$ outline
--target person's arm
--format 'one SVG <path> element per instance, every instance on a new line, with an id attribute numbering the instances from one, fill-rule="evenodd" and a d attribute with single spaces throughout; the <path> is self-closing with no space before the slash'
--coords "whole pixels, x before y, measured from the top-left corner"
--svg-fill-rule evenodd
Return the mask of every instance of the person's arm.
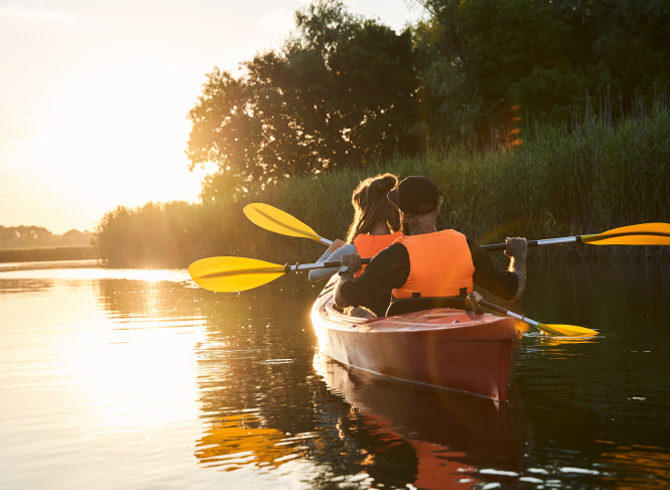
<path id="1" fill-rule="evenodd" d="M 354 274 L 362 268 L 361 257 L 356 253 L 349 253 L 351 254 L 346 254 L 341 257 L 341 266 L 339 270 L 339 279 L 335 288 L 334 298 L 335 304 L 338 308 L 343 309 L 352 306 L 358 306 L 358 304 L 354 304 L 343 297 L 341 292 L 342 286 L 354 280 Z"/>
<path id="2" fill-rule="evenodd" d="M 510 301 L 517 301 L 521 299 L 525 289 L 525 281 L 526 271 L 525 264 L 527 252 L 527 239 L 520 237 L 508 237 L 506 240 L 506 247 L 505 254 L 511 258 L 508 270 L 516 275 L 518 282 L 516 294 L 514 296 Z"/>
<path id="3" fill-rule="evenodd" d="M 322 263 L 328 260 L 334 261 L 335 260 L 339 260 L 342 255 L 349 253 L 355 253 L 357 248 L 352 244 L 347 244 L 341 240 L 336 239 L 333 243 L 316 262 L 318 263 Z M 329 278 L 338 271 L 336 268 L 324 268 L 322 269 L 316 269 L 309 271 L 308 278 L 310 282 L 317 282 Z"/>
<path id="4" fill-rule="evenodd" d="M 507 271 L 495 267 L 487 252 L 468 238 L 468 243 L 475 268 L 473 278 L 474 282 L 497 296 L 509 301 L 517 301 L 523 293 L 525 282 L 525 254 L 527 247 L 525 238 L 507 240 L 512 240 L 508 254 L 513 258 Z"/>
<path id="5" fill-rule="evenodd" d="M 360 267 L 360 256 L 342 256 L 343 267 L 348 266 L 349 270 L 341 272 L 335 288 L 335 305 L 341 309 L 351 306 L 359 306 L 378 293 L 400 287 L 406 281 L 409 274 L 409 256 L 403 244 L 393 244 L 380 252 L 373 258 L 359 277 L 354 279 L 353 275 Z"/>

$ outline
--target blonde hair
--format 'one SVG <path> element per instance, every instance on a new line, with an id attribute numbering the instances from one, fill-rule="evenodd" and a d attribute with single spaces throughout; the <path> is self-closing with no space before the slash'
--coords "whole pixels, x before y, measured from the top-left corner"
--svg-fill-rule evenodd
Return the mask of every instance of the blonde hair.
<path id="1" fill-rule="evenodd" d="M 362 180 L 352 194 L 352 204 L 354 208 L 354 217 L 347 234 L 347 242 L 352 243 L 354 238 L 361 233 L 369 233 L 380 223 L 385 223 L 391 233 L 400 229 L 400 213 L 397 207 L 387 199 L 387 195 L 397 184 L 398 180 L 396 176 L 390 173 L 386 173 Z"/>

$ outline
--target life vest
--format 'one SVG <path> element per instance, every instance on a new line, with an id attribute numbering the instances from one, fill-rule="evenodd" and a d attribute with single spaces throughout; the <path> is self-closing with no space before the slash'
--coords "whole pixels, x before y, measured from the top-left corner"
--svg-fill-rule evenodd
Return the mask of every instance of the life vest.
<path id="1" fill-rule="evenodd" d="M 363 258 L 369 258 L 373 257 L 382 250 L 389 246 L 397 239 L 403 236 L 401 230 L 394 233 L 383 235 L 371 235 L 362 233 L 357 235 L 354 239 L 353 244 L 355 245 L 357 253 Z M 358 277 L 365 269 L 366 265 L 363 265 L 361 270 L 357 271 L 354 275 L 354 277 Z"/>
<path id="2" fill-rule="evenodd" d="M 463 289 L 468 293 L 473 291 L 473 281 L 472 277 L 475 270 L 471 254 L 465 235 L 454 230 L 450 229 L 432 233 L 410 236 L 403 236 L 395 242 L 402 243 L 408 251 L 410 264 L 410 273 L 405 283 L 399 288 L 393 290 L 393 299 L 401 299 L 415 297 L 427 297 L 434 298 L 459 296 Z"/>

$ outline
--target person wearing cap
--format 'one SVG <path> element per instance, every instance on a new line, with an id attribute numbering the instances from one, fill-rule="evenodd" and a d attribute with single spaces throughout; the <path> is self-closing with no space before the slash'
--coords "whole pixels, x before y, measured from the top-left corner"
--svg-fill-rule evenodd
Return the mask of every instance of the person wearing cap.
<path id="1" fill-rule="evenodd" d="M 463 297 L 472 292 L 474 282 L 505 300 L 516 301 L 521 298 L 525 285 L 525 262 L 527 247 L 525 238 L 507 238 L 506 254 L 511 258 L 509 267 L 506 271 L 495 267 L 486 252 L 460 232 L 450 229 L 437 231 L 436 218 L 439 211 L 439 191 L 431 179 L 421 176 L 411 176 L 403 180 L 398 186 L 388 193 L 388 199 L 400 209 L 404 235 L 374 257 L 360 276 L 354 279 L 354 273 L 361 268 L 361 256 L 355 253 L 343 255 L 341 261 L 340 277 L 335 290 L 335 305 L 342 309 L 363 304 L 369 296 L 386 289 L 392 289 L 392 301 L 410 298 L 446 298 Z"/>

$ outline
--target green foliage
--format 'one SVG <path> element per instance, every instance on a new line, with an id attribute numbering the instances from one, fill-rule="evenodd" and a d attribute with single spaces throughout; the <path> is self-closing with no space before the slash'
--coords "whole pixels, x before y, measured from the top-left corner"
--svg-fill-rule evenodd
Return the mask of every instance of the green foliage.
<path id="1" fill-rule="evenodd" d="M 448 145 L 468 141 L 487 140 L 490 136 L 490 128 L 507 125 L 506 111 L 512 104 L 525 103 L 522 90 L 514 85 L 532 77 L 538 70 L 563 72 L 570 67 L 570 60 L 560 52 L 570 34 L 570 28 L 554 17 L 551 5 L 531 0 L 474 0 L 463 2 L 456 0 L 427 0 L 422 2 L 431 14 L 430 19 L 416 27 L 417 60 L 427 103 L 428 126 L 432 129 L 434 141 Z"/>
<path id="2" fill-rule="evenodd" d="M 187 153 L 193 166 L 213 162 L 218 170 L 206 179 L 201 196 L 208 203 L 232 194 L 234 200 L 289 177 L 316 175 L 338 168 L 364 168 L 374 161 L 440 151 L 459 145 L 475 150 L 510 147 L 518 143 L 516 133 L 541 121 L 570 123 L 573 116 L 606 110 L 615 118 L 624 117 L 636 108 L 627 101 L 642 101 L 648 110 L 657 94 L 664 93 L 670 80 L 670 8 L 665 1 L 577 2 L 570 0 L 420 0 L 428 15 L 411 29 L 398 34 L 379 23 L 352 16 L 338 0 L 318 0 L 296 13 L 296 33 L 279 50 L 260 53 L 242 64 L 244 71 L 239 77 L 216 68 L 209 74 L 201 96 L 189 114 L 192 126 Z M 605 106 L 618 97 L 619 105 Z"/>
<path id="3" fill-rule="evenodd" d="M 597 111 L 608 96 L 620 97 L 622 104 L 612 109 L 618 118 L 633 110 L 623 102 L 642 99 L 649 108 L 656 94 L 665 91 L 670 80 L 670 7 L 663 1 L 590 2 L 523 0 L 422 0 L 422 4 L 430 14 L 427 20 L 415 27 L 416 58 L 425 102 L 424 120 L 432 141 L 438 145 L 491 143 L 504 138 L 510 122 L 507 116 L 509 107 L 520 105 L 530 128 L 534 120 L 569 121 L 576 108 L 583 108 L 590 104 Z"/>
<path id="4" fill-rule="evenodd" d="M 195 204 L 177 203 L 151 204 L 132 210 L 120 207 L 105 216 L 97 233 L 102 255 L 112 266 L 183 266 L 199 258 L 216 255 L 233 255 L 261 258 L 278 263 L 315 260 L 322 252 L 323 246 L 309 240 L 273 234 L 250 223 L 241 210 L 251 201 L 271 204 L 295 216 L 326 238 L 343 238 L 353 217 L 350 195 L 361 179 L 384 172 L 391 172 L 403 178 L 409 175 L 427 175 L 436 181 L 443 197 L 438 226 L 460 229 L 479 243 L 497 243 L 509 236 L 540 238 L 596 233 L 620 226 L 648 222 L 670 222 L 667 200 L 670 190 L 670 109 L 667 99 L 658 98 L 651 111 L 640 105 L 634 116 L 616 120 L 607 110 L 597 114 L 591 110 L 567 123 L 537 124 L 524 136 L 524 143 L 512 150 L 472 153 L 456 146 L 446 153 L 430 152 L 422 157 L 398 157 L 373 163 L 364 169 L 343 169 L 314 176 L 295 176 L 284 183 L 252 188 L 242 197 Z M 531 257 L 570 257 L 669 258 L 669 247 L 621 247 L 558 246 L 533 249 Z"/>
<path id="5" fill-rule="evenodd" d="M 189 115 L 193 124 L 187 153 L 193 165 L 214 161 L 229 187 L 240 196 L 249 185 L 265 185 L 293 175 L 308 175 L 335 168 L 364 165 L 376 158 L 387 157 L 398 151 L 413 151 L 414 145 L 409 129 L 416 119 L 415 101 L 416 79 L 412 65 L 412 47 L 409 31 L 398 35 L 387 27 L 348 15 L 340 2 L 316 2 L 297 15 L 298 37 L 288 41 L 280 51 L 260 54 L 244 64 L 245 73 L 237 78 L 217 68 L 209 75 L 203 93 Z M 203 190 L 205 199 L 211 199 L 219 184 L 218 177 L 207 182 Z"/>

